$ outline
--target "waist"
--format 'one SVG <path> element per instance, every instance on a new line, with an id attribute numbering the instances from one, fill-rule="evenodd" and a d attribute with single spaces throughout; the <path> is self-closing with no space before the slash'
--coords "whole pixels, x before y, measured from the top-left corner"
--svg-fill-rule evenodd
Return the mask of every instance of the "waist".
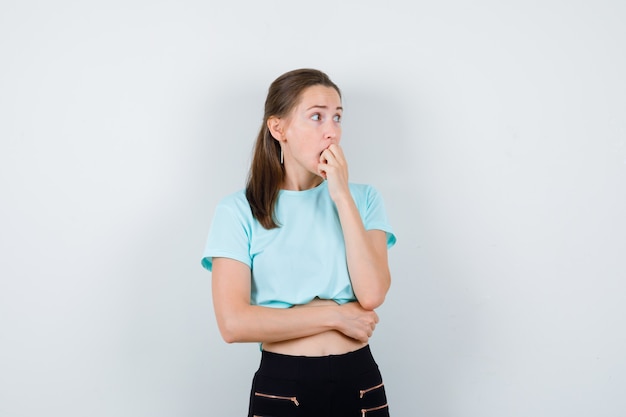
<path id="1" fill-rule="evenodd" d="M 368 345 L 367 344 L 351 338 L 338 331 L 332 330 L 301 338 L 277 342 L 264 343 L 262 347 L 264 351 L 287 355 L 297 356 L 318 357 L 332 355 L 339 355 L 355 351 Z M 337 304 L 332 300 L 324 300 L 316 298 L 306 305 L 309 306 L 320 306 Z M 297 308 L 300 306 L 295 306 L 291 308 Z"/>

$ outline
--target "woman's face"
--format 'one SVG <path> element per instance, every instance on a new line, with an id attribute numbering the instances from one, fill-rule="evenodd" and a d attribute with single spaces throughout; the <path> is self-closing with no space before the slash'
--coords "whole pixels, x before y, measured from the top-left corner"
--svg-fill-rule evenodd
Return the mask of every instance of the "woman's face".
<path id="1" fill-rule="evenodd" d="M 307 171 L 319 176 L 317 168 L 321 153 L 333 143 L 338 144 L 341 138 L 341 119 L 342 113 L 341 100 L 335 88 L 319 85 L 309 87 L 302 92 L 299 103 L 292 111 L 287 118 L 283 119 L 283 130 L 282 141 L 284 156 L 284 163 L 288 173 L 292 172 L 299 176 L 298 171 L 302 172 Z"/>

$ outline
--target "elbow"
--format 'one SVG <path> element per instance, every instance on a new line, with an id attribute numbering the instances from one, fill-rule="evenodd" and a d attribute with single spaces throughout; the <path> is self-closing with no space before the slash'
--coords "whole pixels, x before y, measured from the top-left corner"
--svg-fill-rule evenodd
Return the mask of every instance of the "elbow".
<path id="1" fill-rule="evenodd" d="M 224 341 L 229 344 L 235 343 L 250 342 L 251 337 L 254 337 L 254 330 L 253 326 L 250 322 L 251 315 L 250 317 L 249 305 L 245 305 L 241 306 L 232 306 L 229 308 L 217 308 L 215 309 L 217 325 L 221 336 Z"/>
<path id="2" fill-rule="evenodd" d="M 366 310 L 372 311 L 381 306 L 384 302 L 388 291 L 390 287 L 390 277 L 387 273 L 386 279 L 380 281 L 382 281 L 379 285 L 370 287 L 365 291 L 360 292 L 357 296 L 360 305 Z"/>
<path id="3" fill-rule="evenodd" d="M 221 334 L 223 341 L 229 344 L 235 343 L 238 341 L 236 337 L 231 333 L 226 332 L 222 331 Z"/>
<path id="4" fill-rule="evenodd" d="M 385 300 L 386 295 L 387 291 L 386 289 L 380 289 L 380 290 L 362 294 L 357 298 L 359 303 L 363 309 L 372 311 L 381 306 Z"/>
<path id="5" fill-rule="evenodd" d="M 218 323 L 219 330 L 223 340 L 229 344 L 241 342 L 242 340 L 236 321 L 237 320 L 223 320 Z"/>
<path id="6" fill-rule="evenodd" d="M 372 296 L 364 297 L 358 300 L 362 308 L 366 310 L 372 311 L 381 306 L 383 303 L 385 299 L 385 295 L 379 295 L 377 296 Z"/>

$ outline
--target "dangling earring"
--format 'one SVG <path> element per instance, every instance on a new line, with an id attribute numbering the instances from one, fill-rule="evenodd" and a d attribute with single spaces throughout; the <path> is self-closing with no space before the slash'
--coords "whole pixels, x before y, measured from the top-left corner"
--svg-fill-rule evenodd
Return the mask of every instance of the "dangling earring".
<path id="1" fill-rule="evenodd" d="M 280 160 L 281 166 L 284 162 L 283 151 L 281 147 L 280 154 Z"/>

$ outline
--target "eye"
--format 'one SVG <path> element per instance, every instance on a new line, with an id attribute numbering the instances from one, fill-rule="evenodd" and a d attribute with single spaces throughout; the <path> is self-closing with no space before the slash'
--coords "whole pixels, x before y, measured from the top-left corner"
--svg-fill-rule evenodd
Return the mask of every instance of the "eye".
<path id="1" fill-rule="evenodd" d="M 318 113 L 316 113 L 311 116 L 312 121 L 313 120 L 316 121 L 320 121 L 321 119 L 321 115 Z"/>
<path id="2" fill-rule="evenodd" d="M 341 116 L 342 115 L 338 114 L 334 116 L 333 119 L 334 121 L 338 123 L 341 122 Z"/>

